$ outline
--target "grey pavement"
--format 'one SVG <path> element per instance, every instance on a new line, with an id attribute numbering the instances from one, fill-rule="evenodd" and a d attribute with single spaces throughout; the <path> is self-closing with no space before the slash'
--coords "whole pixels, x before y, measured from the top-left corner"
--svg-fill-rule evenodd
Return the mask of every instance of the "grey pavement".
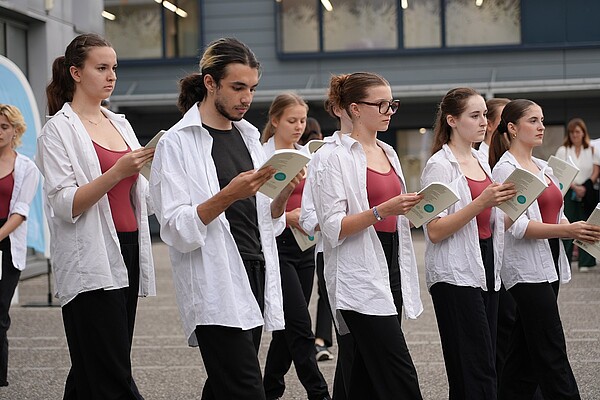
<path id="1" fill-rule="evenodd" d="M 158 297 L 140 299 L 132 355 L 134 376 L 140 390 L 147 400 L 199 399 L 206 375 L 198 348 L 189 348 L 183 335 L 175 299 L 167 248 L 164 244 L 157 242 L 153 245 L 156 267 Z M 20 303 L 11 309 L 12 326 L 9 332 L 10 351 L 8 387 L 0 388 L 0 399 L 22 400 L 37 399 L 61 399 L 64 383 L 70 364 L 59 307 L 25 307 L 28 305 L 47 302 L 47 281 L 44 275 L 22 281 L 20 285 Z M 574 269 L 571 284 L 562 286 L 559 298 L 560 309 L 566 337 L 569 356 L 583 399 L 600 399 L 600 267 L 585 274 Z M 430 297 L 424 285 L 423 266 L 424 241 L 418 230 L 414 239 L 421 277 L 422 297 L 425 309 L 423 315 L 416 320 L 404 320 L 403 327 L 409 347 L 418 371 L 422 392 L 425 399 L 447 399 L 447 384 L 438 332 Z M 283 399 L 306 399 L 306 395 L 292 368 L 287 377 L 287 389 Z M 331 388 L 335 366 L 335 360 L 318 363 Z M 264 333 L 260 355 L 263 364 L 271 334 Z M 310 308 L 315 311 L 315 295 Z"/>

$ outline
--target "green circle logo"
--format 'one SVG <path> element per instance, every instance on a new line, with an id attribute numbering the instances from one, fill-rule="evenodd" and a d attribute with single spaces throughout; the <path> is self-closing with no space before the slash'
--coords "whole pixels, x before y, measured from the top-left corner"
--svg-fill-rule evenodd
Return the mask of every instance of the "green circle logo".
<path id="1" fill-rule="evenodd" d="M 423 208 L 426 212 L 430 213 L 434 211 L 434 206 L 430 204 L 425 204 Z"/>
<path id="2" fill-rule="evenodd" d="M 563 187 L 563 183 L 559 183 L 560 190 L 562 190 L 564 186 Z"/>
<path id="3" fill-rule="evenodd" d="M 314 236 L 308 236 L 308 238 L 310 241 L 314 241 L 315 237 L 314 239 Z"/>
<path id="4" fill-rule="evenodd" d="M 526 201 L 527 200 L 525 196 L 523 195 L 519 195 L 517 198 L 517 202 L 521 204 L 524 204 Z"/>
<path id="5" fill-rule="evenodd" d="M 282 181 L 286 179 L 286 174 L 282 172 L 279 172 L 275 174 L 274 177 L 277 181 Z"/>

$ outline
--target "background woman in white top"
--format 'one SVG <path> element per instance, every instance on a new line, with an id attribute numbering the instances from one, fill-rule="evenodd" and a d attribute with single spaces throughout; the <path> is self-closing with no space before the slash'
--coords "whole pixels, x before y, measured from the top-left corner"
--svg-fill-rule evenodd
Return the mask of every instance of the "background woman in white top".
<path id="1" fill-rule="evenodd" d="M 300 235 L 304 233 L 299 223 L 301 199 L 306 179 L 302 179 L 294 189 L 288 200 L 286 207 L 286 229 L 276 238 L 279 257 L 279 268 L 282 288 L 285 329 L 273 332 L 266 360 L 264 376 L 264 386 L 267 399 L 281 398 L 285 390 L 285 376 L 293 361 L 298 378 L 306 390 L 308 399 L 329 399 L 327 384 L 317 365 L 310 315 L 308 309 L 313 286 L 315 270 L 314 247 L 301 251 L 291 229 L 297 229 Z M 304 132 L 307 118 L 308 107 L 304 100 L 294 93 L 284 93 L 277 96 L 270 106 L 267 123 L 263 131 L 261 140 L 267 157 L 271 156 L 276 149 L 301 149 L 297 143 Z"/>
<path id="2" fill-rule="evenodd" d="M 422 312 L 415 259 L 408 220 L 402 216 L 423 198 L 419 195 L 406 193 L 405 183 L 397 155 L 391 146 L 377 140 L 377 133 L 388 129 L 391 117 L 398 108 L 398 101 L 393 99 L 389 83 L 380 75 L 359 72 L 330 78 L 329 101 L 345 110 L 352 119 L 353 127 L 351 134 L 340 136 L 340 143 L 320 165 L 315 177 L 318 190 L 313 192 L 318 219 L 324 239 L 325 276 L 330 302 L 340 334 L 351 333 L 357 343 L 348 398 L 353 399 L 387 399 L 398 398 L 421 399 L 417 375 L 402 332 L 399 315 L 403 306 L 408 317 L 415 318 Z"/>
<path id="3" fill-rule="evenodd" d="M 598 193 L 594 186 L 600 175 L 600 154 L 595 154 L 594 148 L 590 143 L 590 139 L 585 122 L 578 117 L 569 121 L 567 125 L 567 134 L 562 146 L 557 149 L 556 157 L 572 163 L 579 168 L 579 172 L 564 197 L 564 213 L 570 222 L 587 220 L 598 202 Z M 578 262 L 579 270 L 585 272 L 596 265 L 596 259 L 583 249 L 579 249 Z M 567 239 L 563 241 L 569 262 L 572 260 L 573 248 L 573 239 Z"/>
<path id="4" fill-rule="evenodd" d="M 107 41 L 95 34 L 82 34 L 69 43 L 64 55 L 55 60 L 52 67 L 52 80 L 47 88 L 49 112 L 53 116 L 45 125 L 38 139 L 37 163 L 45 179 L 44 186 L 51 237 L 51 251 L 56 294 L 60 299 L 71 364 L 65 387 L 64 399 L 102 399 L 113 398 L 142 399 L 132 378 L 130 357 L 138 295 L 155 295 L 155 287 L 147 209 L 148 181 L 138 172 L 153 155 L 153 149 L 142 149 L 125 116 L 115 114 L 101 106 L 101 101 L 109 97 L 114 89 L 117 63 L 115 51 Z"/>
<path id="5" fill-rule="evenodd" d="M 538 385 L 545 399 L 580 399 L 576 382 L 567 357 L 565 339 L 557 303 L 559 281 L 566 284 L 571 278 L 570 268 L 562 244 L 558 238 L 570 237 L 592 242 L 600 239 L 600 228 L 581 221 L 570 223 L 564 218 L 562 209 L 563 203 L 558 183 L 546 162 L 532 156 L 533 148 L 541 145 L 544 137 L 544 117 L 541 107 L 530 100 L 518 99 L 507 104 L 503 110 L 500 124 L 492 139 L 490 150 L 490 161 L 494 164 L 493 177 L 496 182 L 503 182 L 515 168 L 522 168 L 535 174 L 549 186 L 516 221 L 512 222 L 502 211 L 498 210 L 499 218 L 503 218 L 506 226 L 503 260 L 501 275 L 503 283 L 517 304 L 517 315 L 510 341 L 508 355 L 499 384 L 499 400 L 531 399 Z M 507 132 L 510 144 L 507 152 L 503 136 Z"/>
<path id="6" fill-rule="evenodd" d="M 434 128 L 433 154 L 426 164 L 421 177 L 421 183 L 423 187 L 433 182 L 442 182 L 452 187 L 459 196 L 459 200 L 425 226 L 426 252 L 425 259 L 427 285 L 431 293 L 439 329 L 449 385 L 449 399 L 495 399 L 497 394 L 497 382 L 495 370 L 495 351 L 498 303 L 498 291 L 500 287 L 500 267 L 502 259 L 503 225 L 494 223 L 495 206 L 515 195 L 514 185 L 493 183 L 487 159 L 474 150 L 472 145 L 482 139 L 486 132 L 487 120 L 487 108 L 484 98 L 471 88 L 457 88 L 449 91 L 440 102 Z"/>
<path id="7" fill-rule="evenodd" d="M 27 220 L 30 204 L 35 195 L 39 180 L 39 172 L 32 160 L 14 151 L 21 143 L 21 138 L 27 129 L 23 116 L 17 107 L 5 104 L 0 104 L 0 251 L 2 251 L 2 261 L 0 279 L 0 386 L 7 386 L 8 358 L 8 347 L 7 332 L 10 326 L 9 308 L 22 271 L 26 265 L 27 233 Z"/>

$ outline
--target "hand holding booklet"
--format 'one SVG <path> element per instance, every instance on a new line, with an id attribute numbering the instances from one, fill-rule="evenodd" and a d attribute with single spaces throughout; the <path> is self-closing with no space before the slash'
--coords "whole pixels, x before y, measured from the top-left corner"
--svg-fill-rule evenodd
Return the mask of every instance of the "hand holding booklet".
<path id="1" fill-rule="evenodd" d="M 516 191 L 516 195 L 498 206 L 513 222 L 517 220 L 522 213 L 531 205 L 548 186 L 546 182 L 536 175 L 526 170 L 517 167 L 506 179 L 504 183 L 513 183 Z"/>
<path id="2" fill-rule="evenodd" d="M 309 236 L 302 232 L 298 229 L 291 226 L 290 225 L 290 229 L 301 251 L 304 251 L 315 245 L 317 241 L 317 237 L 318 233 L 313 236 Z"/>
<path id="3" fill-rule="evenodd" d="M 157 146 L 158 142 L 162 136 L 166 131 L 165 130 L 161 130 L 143 147 L 146 148 L 154 148 Z M 144 165 L 140 171 L 141 174 L 149 180 L 150 178 L 152 160 L 150 160 Z"/>
<path id="4" fill-rule="evenodd" d="M 554 176 L 558 179 L 559 183 L 559 188 L 563 196 L 564 196 L 569 189 L 571 184 L 577 175 L 579 170 L 573 163 L 571 159 L 568 162 L 554 156 L 550 156 L 548 160 L 548 164 L 552 169 Z"/>
<path id="5" fill-rule="evenodd" d="M 306 165 L 310 161 L 312 153 L 322 146 L 326 142 L 319 140 L 312 140 L 300 150 L 294 149 L 284 149 L 276 150 L 272 155 L 259 169 L 263 168 L 267 166 L 272 166 L 276 171 L 272 178 L 263 185 L 258 191 L 273 199 L 280 193 L 283 189 Z"/>
<path id="6" fill-rule="evenodd" d="M 406 215 L 406 216 L 411 222 L 417 228 L 430 221 L 443 211 L 459 200 L 459 196 L 446 184 L 439 182 L 432 182 L 420 191 L 417 194 L 424 194 L 424 198 L 412 208 Z"/>
<path id="7" fill-rule="evenodd" d="M 584 242 L 580 240 L 576 239 L 573 243 L 597 259 L 600 258 L 600 241 L 598 241 L 591 243 Z M 595 208 L 590 216 L 586 222 L 592 225 L 600 226 L 600 208 Z"/>

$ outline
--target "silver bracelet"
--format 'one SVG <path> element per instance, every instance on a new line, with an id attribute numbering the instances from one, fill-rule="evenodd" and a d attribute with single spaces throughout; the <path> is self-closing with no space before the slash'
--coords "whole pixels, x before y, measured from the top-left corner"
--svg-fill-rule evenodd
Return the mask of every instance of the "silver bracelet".
<path id="1" fill-rule="evenodd" d="M 386 218 L 381 217 L 381 216 L 378 211 L 376 207 L 373 207 L 372 210 L 374 215 L 378 222 L 379 221 L 382 221 Z"/>

